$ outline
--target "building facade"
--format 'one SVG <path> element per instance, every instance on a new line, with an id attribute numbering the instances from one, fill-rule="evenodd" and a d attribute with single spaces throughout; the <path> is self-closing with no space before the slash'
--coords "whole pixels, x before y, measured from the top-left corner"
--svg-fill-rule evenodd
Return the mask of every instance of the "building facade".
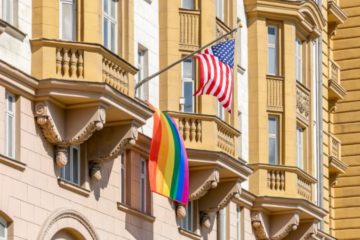
<path id="1" fill-rule="evenodd" d="M 358 195 L 356 184 L 358 174 L 356 145 L 357 117 L 356 99 L 357 35 L 357 1 L 313 0 L 127 0 L 0 0 L 0 137 L 0 240 L 31 239 L 215 239 L 223 240 L 280 239 L 322 239 L 360 239 L 360 217 L 355 210 Z M 167 112 L 175 119 L 186 146 L 189 160 L 190 180 L 189 202 L 185 207 L 150 191 L 147 166 L 152 132 L 152 113 L 145 100 Z M 236 41 L 233 75 L 233 114 L 228 114 L 212 96 L 193 97 L 199 76 L 197 63 L 190 57 L 135 90 L 135 84 L 237 27 L 239 31 L 221 41 L 234 37 Z"/>

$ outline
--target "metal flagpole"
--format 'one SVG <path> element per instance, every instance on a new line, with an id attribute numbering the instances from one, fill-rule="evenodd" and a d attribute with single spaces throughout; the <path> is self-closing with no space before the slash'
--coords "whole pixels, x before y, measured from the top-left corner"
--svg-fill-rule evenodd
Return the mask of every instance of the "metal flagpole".
<path id="1" fill-rule="evenodd" d="M 238 25 L 238 26 L 225 34 L 217 38 L 213 41 L 205 45 L 199 49 L 193 52 L 177 61 L 169 65 L 157 72 L 145 78 L 138 82 L 135 86 L 135 91 L 142 85 L 157 76 L 171 68 L 183 61 L 189 58 L 198 53 L 204 49 L 212 45 L 220 40 L 237 31 L 240 26 L 241 28 L 241 25 Z"/>

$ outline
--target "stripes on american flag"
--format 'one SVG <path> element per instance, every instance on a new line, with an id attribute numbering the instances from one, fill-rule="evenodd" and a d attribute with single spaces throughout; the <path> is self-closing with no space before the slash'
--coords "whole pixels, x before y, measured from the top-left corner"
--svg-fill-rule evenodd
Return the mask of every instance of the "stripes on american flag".
<path id="1" fill-rule="evenodd" d="M 232 39 L 213 46 L 210 48 L 205 50 L 201 53 L 194 55 L 194 58 L 198 60 L 199 66 L 200 79 L 198 88 L 194 94 L 195 96 L 206 95 L 211 95 L 216 97 L 223 107 L 231 113 L 232 109 L 232 99 L 233 77 L 234 55 L 235 40 Z"/>

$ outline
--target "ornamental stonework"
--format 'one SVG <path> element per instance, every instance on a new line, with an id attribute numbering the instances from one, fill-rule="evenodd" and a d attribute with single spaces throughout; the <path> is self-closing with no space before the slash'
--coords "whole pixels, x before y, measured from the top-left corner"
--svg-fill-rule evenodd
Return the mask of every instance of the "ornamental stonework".
<path id="1" fill-rule="evenodd" d="M 307 123 L 309 123 L 310 117 L 310 98 L 309 94 L 305 92 L 305 91 L 298 87 L 297 86 L 296 93 L 296 109 L 297 115 L 299 118 Z"/>

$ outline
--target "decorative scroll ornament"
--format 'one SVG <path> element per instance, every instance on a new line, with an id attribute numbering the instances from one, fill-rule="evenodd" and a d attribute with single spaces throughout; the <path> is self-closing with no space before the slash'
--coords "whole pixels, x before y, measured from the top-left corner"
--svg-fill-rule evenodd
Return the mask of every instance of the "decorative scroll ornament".
<path id="1" fill-rule="evenodd" d="M 219 172 L 216 168 L 211 170 L 202 170 L 204 171 L 197 173 L 199 174 L 194 173 L 190 173 L 191 177 L 195 178 L 198 180 L 196 182 L 192 182 L 190 186 L 190 191 L 189 199 L 195 200 L 200 198 L 204 196 L 207 192 L 209 189 L 213 189 L 217 187 L 218 186 L 219 178 Z M 192 189 L 194 188 L 192 184 L 200 184 L 198 183 L 202 184 L 194 190 Z M 205 180 L 204 176 L 207 176 Z"/>
<path id="2" fill-rule="evenodd" d="M 182 219 L 186 217 L 186 209 L 184 205 L 180 205 L 180 204 L 176 206 L 176 216 L 178 219 Z"/>
<path id="3" fill-rule="evenodd" d="M 300 90 L 302 89 L 297 88 L 296 93 L 296 102 L 297 112 L 304 120 L 308 122 L 309 121 L 310 107 L 310 99 L 309 95 L 302 91 Z"/>
<path id="4" fill-rule="evenodd" d="M 261 214 L 261 212 L 255 211 L 257 212 L 252 212 L 251 217 L 252 226 L 254 230 L 256 237 L 260 240 L 264 240 L 269 239 L 269 237 L 266 229 L 265 226 L 263 218 Z"/>
<path id="5" fill-rule="evenodd" d="M 68 160 L 68 153 L 67 148 L 61 147 L 58 146 L 56 149 L 56 165 L 60 168 L 62 168 L 67 164 Z"/>

